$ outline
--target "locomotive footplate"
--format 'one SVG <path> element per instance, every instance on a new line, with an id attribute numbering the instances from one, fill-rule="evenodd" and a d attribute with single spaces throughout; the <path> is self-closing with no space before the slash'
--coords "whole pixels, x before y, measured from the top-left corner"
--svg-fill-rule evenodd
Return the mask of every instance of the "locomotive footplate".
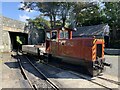
<path id="1" fill-rule="evenodd" d="M 93 63 L 93 67 L 95 70 L 98 69 L 103 70 L 104 68 L 104 64 L 103 63 L 105 62 L 105 58 L 99 58 L 94 62 Z"/>

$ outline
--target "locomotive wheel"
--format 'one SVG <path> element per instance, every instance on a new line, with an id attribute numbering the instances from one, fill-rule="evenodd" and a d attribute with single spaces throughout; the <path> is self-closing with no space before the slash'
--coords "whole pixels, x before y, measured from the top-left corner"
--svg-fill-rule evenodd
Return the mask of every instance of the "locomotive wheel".
<path id="1" fill-rule="evenodd" d="M 91 68 L 92 69 L 88 69 L 88 71 L 90 75 L 90 76 L 95 77 L 93 76 L 97 76 L 103 71 L 101 69 L 97 69 Z"/>
<path id="2" fill-rule="evenodd" d="M 52 54 L 48 54 L 48 61 L 51 61 L 52 59 Z"/>

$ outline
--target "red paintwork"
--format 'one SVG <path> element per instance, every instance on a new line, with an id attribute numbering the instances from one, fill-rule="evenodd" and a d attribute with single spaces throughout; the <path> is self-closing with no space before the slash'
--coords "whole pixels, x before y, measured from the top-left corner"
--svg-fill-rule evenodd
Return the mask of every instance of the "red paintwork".
<path id="1" fill-rule="evenodd" d="M 86 60 L 93 61 L 97 60 L 96 59 L 96 44 L 102 44 L 104 48 L 104 41 L 102 40 L 96 39 L 90 38 L 92 39 L 87 38 L 83 39 L 84 38 L 80 38 L 78 39 L 67 39 L 69 40 L 65 39 L 67 40 L 63 39 L 57 41 L 59 42 L 51 41 L 50 44 L 50 49 L 49 53 L 50 53 L 56 56 L 64 56 L 74 58 Z M 102 58 L 104 58 L 104 50 L 102 50 Z M 93 45 L 94 40 L 98 40 L 94 43 Z M 64 43 L 64 45 L 61 44 Z"/>
<path id="2" fill-rule="evenodd" d="M 94 61 L 96 60 L 96 49 L 97 51 L 96 46 L 98 44 L 102 44 L 102 58 L 104 58 L 104 41 L 103 39 L 87 38 L 78 38 L 72 39 L 72 32 L 73 31 L 69 30 L 69 39 L 60 39 L 59 31 L 59 29 L 57 33 L 58 35 L 58 39 L 56 41 L 48 40 L 47 40 L 46 44 L 47 46 L 49 42 L 49 48 L 46 49 L 46 52 L 51 54 L 55 56 L 63 56 L 73 58 L 77 58 L 75 59 L 81 60 Z"/>

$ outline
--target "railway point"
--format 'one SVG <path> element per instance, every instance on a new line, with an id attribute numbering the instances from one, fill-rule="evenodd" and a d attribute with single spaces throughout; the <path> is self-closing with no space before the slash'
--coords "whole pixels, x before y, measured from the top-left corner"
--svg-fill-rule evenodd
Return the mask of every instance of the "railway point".
<path id="1" fill-rule="evenodd" d="M 99 89 L 120 90 L 120 74 L 119 69 L 120 45 L 119 47 L 120 42 L 119 38 L 120 34 L 119 25 L 115 24 L 114 20 L 110 13 L 108 13 L 109 10 L 114 11 L 113 5 L 119 10 L 119 2 L 112 3 L 102 2 L 98 3 L 92 2 L 93 3 L 87 2 L 86 3 L 80 2 L 20 2 L 6 2 L 2 1 L 2 12 L 0 15 L 0 60 L 0 89 L 21 89 L 25 90 L 28 89 L 32 90 L 32 89 L 36 90 L 43 89 L 69 89 L 67 90 L 74 89 Z M 115 17 L 117 24 L 118 15 L 117 17 L 117 13 Z M 8 10 L 13 12 L 7 12 Z M 110 8 L 108 6 L 111 4 Z M 114 27 L 112 26 L 117 25 Z"/>

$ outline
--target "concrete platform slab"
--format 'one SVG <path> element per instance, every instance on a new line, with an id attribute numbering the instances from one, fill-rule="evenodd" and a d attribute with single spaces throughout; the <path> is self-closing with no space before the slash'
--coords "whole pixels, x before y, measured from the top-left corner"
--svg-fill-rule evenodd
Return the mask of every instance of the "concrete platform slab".
<path id="1" fill-rule="evenodd" d="M 112 63 L 112 68 L 106 67 L 106 69 L 104 73 L 105 74 L 113 76 L 118 77 L 120 78 L 120 70 L 119 72 L 120 68 L 119 63 L 120 65 L 119 61 L 120 63 L 120 56 L 116 55 L 105 55 L 105 58 L 106 62 L 110 63 L 111 65 Z"/>
<path id="2" fill-rule="evenodd" d="M 120 49 L 117 49 L 105 48 L 105 54 L 112 55 L 120 55 Z"/>

